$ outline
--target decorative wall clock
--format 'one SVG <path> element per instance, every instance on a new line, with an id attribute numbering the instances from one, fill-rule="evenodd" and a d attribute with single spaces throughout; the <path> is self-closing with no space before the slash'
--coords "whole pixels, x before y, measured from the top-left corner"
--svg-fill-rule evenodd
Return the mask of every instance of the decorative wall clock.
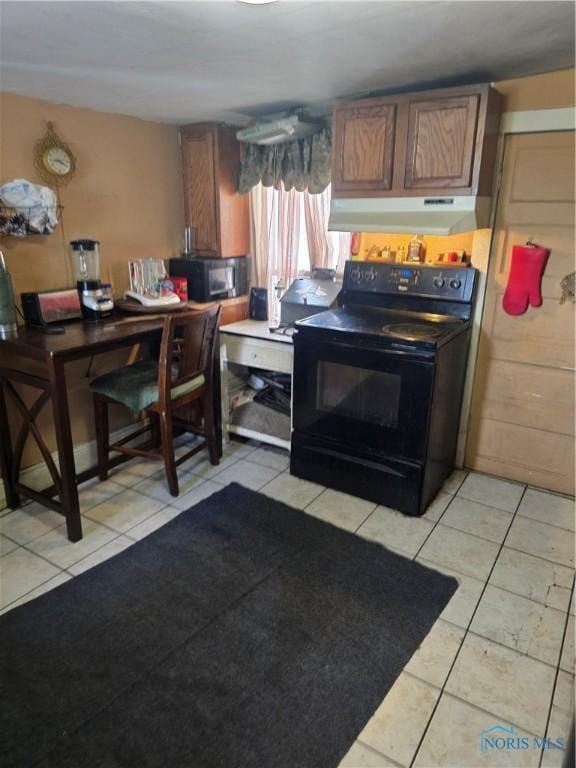
<path id="1" fill-rule="evenodd" d="M 68 183 L 74 174 L 76 167 L 76 162 L 73 154 L 69 147 L 57 134 L 52 123 L 48 122 L 45 134 L 36 144 L 34 150 L 34 164 L 44 181 L 53 186 L 59 187 Z"/>

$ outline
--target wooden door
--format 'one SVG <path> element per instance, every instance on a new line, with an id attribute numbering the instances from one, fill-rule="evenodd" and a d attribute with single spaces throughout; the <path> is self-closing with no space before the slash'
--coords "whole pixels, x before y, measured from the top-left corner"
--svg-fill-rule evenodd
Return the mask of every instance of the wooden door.
<path id="1" fill-rule="evenodd" d="M 392 103 L 380 104 L 371 99 L 371 103 L 343 109 L 337 109 L 334 114 L 334 142 L 332 172 L 332 193 L 333 197 L 344 196 L 350 192 L 365 192 L 391 189 L 393 177 L 396 122 L 397 105 Z"/>
<path id="2" fill-rule="evenodd" d="M 478 93 L 447 98 L 437 98 L 410 102 L 409 108 L 405 179 L 404 185 L 407 190 L 433 189 L 437 188 L 448 189 L 457 188 L 461 191 L 471 187 L 472 183 L 480 97 Z"/>
<path id="3" fill-rule="evenodd" d="M 575 306 L 571 301 L 560 304 L 560 280 L 575 269 L 574 206 L 575 132 L 514 135 L 507 139 L 494 239 L 489 267 L 466 455 L 466 463 L 469 467 L 564 493 L 574 494 L 574 407 L 575 379 L 574 340 Z M 531 235 L 537 243 L 552 249 L 542 282 L 543 305 L 518 316 L 510 316 L 502 310 L 502 300 L 510 265 L 512 245 L 525 243 Z"/>
<path id="4" fill-rule="evenodd" d="M 185 216 L 186 225 L 193 228 L 193 246 L 201 255 L 214 256 L 219 254 L 218 220 L 216 194 L 215 135 L 211 127 L 200 127 L 184 129 L 181 134 Z"/>

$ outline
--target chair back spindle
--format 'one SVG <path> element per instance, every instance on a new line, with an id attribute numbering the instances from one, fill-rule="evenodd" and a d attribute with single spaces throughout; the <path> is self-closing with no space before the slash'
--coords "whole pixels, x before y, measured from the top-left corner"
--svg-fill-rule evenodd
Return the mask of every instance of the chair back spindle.
<path id="1" fill-rule="evenodd" d="M 168 409 L 172 397 L 171 390 L 203 374 L 207 387 L 212 387 L 213 369 L 218 325 L 221 308 L 217 306 L 201 312 L 195 311 L 173 314 L 165 318 L 160 350 L 158 370 L 159 400 L 162 409 Z"/>

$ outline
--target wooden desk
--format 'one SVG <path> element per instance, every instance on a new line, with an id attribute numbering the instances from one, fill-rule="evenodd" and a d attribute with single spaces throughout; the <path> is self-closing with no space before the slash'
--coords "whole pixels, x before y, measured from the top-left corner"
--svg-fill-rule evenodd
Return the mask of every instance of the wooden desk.
<path id="1" fill-rule="evenodd" d="M 77 484 L 98 475 L 96 466 L 76 475 L 68 399 L 65 366 L 70 361 L 160 338 L 164 319 L 157 314 L 152 317 L 127 317 L 96 324 L 74 322 L 66 325 L 66 333 L 59 335 L 47 335 L 36 329 L 21 327 L 13 338 L 0 340 L 0 465 L 7 504 L 12 510 L 19 507 L 21 494 L 63 514 L 66 519 L 68 538 L 72 541 L 81 540 L 82 533 Z M 41 492 L 22 484 L 19 479 L 24 444 L 29 434 L 33 436 L 51 475 L 53 485 Z M 34 421 L 47 402 L 51 400 L 60 470 L 59 471 Z M 11 438 L 6 406 L 7 394 L 22 417 L 23 421 L 14 443 Z M 27 407 L 14 387 L 14 383 L 21 383 L 39 390 L 38 397 L 31 407 Z M 32 374 L 27 369 L 26 362 L 31 360 L 41 364 L 41 374 Z M 110 460 L 110 466 L 116 466 L 130 457 L 120 455 Z"/>

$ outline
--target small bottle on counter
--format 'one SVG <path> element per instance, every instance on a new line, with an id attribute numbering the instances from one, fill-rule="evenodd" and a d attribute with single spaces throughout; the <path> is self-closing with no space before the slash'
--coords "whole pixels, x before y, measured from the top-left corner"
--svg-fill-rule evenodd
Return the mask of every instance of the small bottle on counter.
<path id="1" fill-rule="evenodd" d="M 269 294 L 269 327 L 271 331 L 277 330 L 279 328 L 281 321 L 281 305 L 280 300 L 284 292 L 284 285 L 281 279 L 274 277 L 272 281 L 272 290 Z"/>
<path id="2" fill-rule="evenodd" d="M 420 263 L 424 262 L 425 256 L 425 245 L 422 236 L 416 235 L 409 241 L 408 248 L 407 261 L 410 262 Z"/>
<path id="3" fill-rule="evenodd" d="M 394 261 L 393 253 L 389 245 L 385 245 L 382 249 L 381 254 L 381 260 L 387 263 L 390 263 Z"/>
<path id="4" fill-rule="evenodd" d="M 395 259 L 396 263 L 403 263 L 406 259 L 406 250 L 404 246 L 399 246 L 399 247 L 396 252 L 396 256 Z"/>

